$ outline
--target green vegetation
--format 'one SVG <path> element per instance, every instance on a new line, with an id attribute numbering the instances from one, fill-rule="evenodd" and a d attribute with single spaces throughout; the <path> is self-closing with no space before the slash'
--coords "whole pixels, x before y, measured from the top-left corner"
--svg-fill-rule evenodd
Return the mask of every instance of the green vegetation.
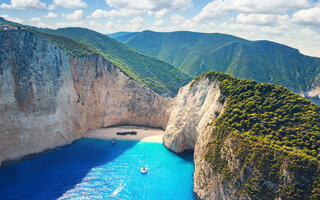
<path id="1" fill-rule="evenodd" d="M 120 42 L 125 43 L 135 35 L 140 33 L 138 32 L 116 32 L 118 33 L 108 34 L 107 35 L 107 36 Z"/>
<path id="2" fill-rule="evenodd" d="M 177 32 L 163 33 L 149 31 L 145 31 L 140 33 L 132 34 L 131 38 L 125 40 L 121 37 L 115 38 L 140 52 L 163 60 L 173 65 L 183 72 L 194 77 L 209 71 L 216 71 L 229 74 L 238 78 L 244 78 L 261 82 L 266 82 L 273 83 L 284 86 L 295 92 L 304 92 L 308 90 L 314 81 L 320 70 L 320 58 L 311 57 L 300 54 L 298 50 L 283 45 L 268 41 L 250 41 L 229 35 L 214 33 Z"/>
<path id="3" fill-rule="evenodd" d="M 141 54 L 125 45 L 104 35 L 94 31 L 82 28 L 64 28 L 55 30 L 47 29 L 37 29 L 38 32 L 46 33 L 47 34 L 69 38 L 85 45 L 119 67 L 122 71 L 143 85 L 148 87 L 160 94 L 171 96 L 175 96 L 180 88 L 191 80 L 189 76 L 182 73 L 179 70 L 167 63 L 151 57 Z M 84 51 L 81 45 L 79 52 L 84 52 Z M 63 46 L 70 46 L 68 45 L 60 45 Z M 66 49 L 70 51 L 70 48 Z"/>
<path id="4" fill-rule="evenodd" d="M 320 194 L 320 168 L 320 108 L 311 102 L 281 86 L 267 83 L 258 83 L 254 81 L 234 78 L 228 75 L 216 72 L 209 72 L 193 80 L 193 85 L 201 78 L 206 77 L 212 80 L 219 80 L 222 96 L 227 96 L 225 110 L 210 124 L 213 126 L 212 137 L 207 146 L 208 150 L 205 156 L 206 160 L 210 162 L 214 170 L 222 174 L 225 181 L 233 183 L 253 199 L 273 199 L 279 196 L 283 199 L 318 199 Z M 232 141 L 233 150 L 236 158 L 240 160 L 240 164 L 239 168 L 233 171 L 228 167 L 227 161 L 222 154 L 226 141 Z M 289 182 L 282 175 L 285 168 L 295 179 Z M 279 185 L 279 188 L 273 189 L 267 186 L 266 181 L 270 181 Z M 248 174 L 246 178 L 240 177 L 241 173 Z"/>
<path id="5" fill-rule="evenodd" d="M 73 55 L 78 57 L 91 55 L 95 53 L 94 51 L 83 44 L 75 41 L 71 39 L 65 37 L 49 34 L 42 32 L 37 31 L 32 29 L 28 29 L 28 31 L 32 32 L 45 38 L 51 42 L 55 44 L 65 50 L 69 53 Z"/>
<path id="6" fill-rule="evenodd" d="M 4 23 L 17 26 L 22 26 L 27 28 L 27 30 L 43 37 L 54 43 L 64 49 L 71 54 L 75 56 L 87 56 L 95 53 L 98 54 L 117 66 L 123 72 L 141 84 L 164 96 L 170 96 L 172 97 L 176 95 L 181 87 L 186 84 L 191 80 L 191 77 L 183 73 L 171 65 L 155 58 L 144 55 L 115 40 L 112 39 L 107 36 L 94 31 L 82 28 L 66 28 L 54 30 L 50 29 L 45 29 L 29 26 L 25 26 L 8 21 L 0 17 L 0 23 Z"/>

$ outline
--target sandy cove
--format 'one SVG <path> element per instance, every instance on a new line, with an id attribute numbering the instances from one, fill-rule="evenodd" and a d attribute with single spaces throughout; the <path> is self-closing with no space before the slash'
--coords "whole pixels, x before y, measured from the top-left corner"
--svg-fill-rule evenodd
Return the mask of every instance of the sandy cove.
<path id="1" fill-rule="evenodd" d="M 111 139 L 115 138 L 117 140 L 135 140 L 147 142 L 153 142 L 162 143 L 163 141 L 164 130 L 160 129 L 152 128 L 148 127 L 132 126 L 117 126 L 115 127 L 101 128 L 89 132 L 83 137 L 88 138 L 107 139 Z M 129 132 L 131 131 L 136 131 L 138 135 L 117 135 L 117 132 Z"/>

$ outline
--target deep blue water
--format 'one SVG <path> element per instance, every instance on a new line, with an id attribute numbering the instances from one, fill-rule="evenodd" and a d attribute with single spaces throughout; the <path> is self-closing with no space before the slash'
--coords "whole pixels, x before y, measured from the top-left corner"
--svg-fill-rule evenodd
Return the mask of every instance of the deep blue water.
<path id="1" fill-rule="evenodd" d="M 192 154 L 177 155 L 169 151 L 161 143 L 152 143 L 132 141 L 117 141 L 116 145 L 111 145 L 110 140 L 88 139 L 81 139 L 68 146 L 53 151 L 42 155 L 0 168 L 0 199 L 6 200 L 15 199 L 31 200 L 38 199 L 126 199 L 142 200 L 146 199 L 155 200 L 187 200 L 196 199 L 192 191 L 193 183 L 192 176 L 194 171 Z M 143 163 L 143 157 L 144 151 L 146 156 L 146 166 L 149 170 L 147 175 L 140 174 L 140 169 Z"/>

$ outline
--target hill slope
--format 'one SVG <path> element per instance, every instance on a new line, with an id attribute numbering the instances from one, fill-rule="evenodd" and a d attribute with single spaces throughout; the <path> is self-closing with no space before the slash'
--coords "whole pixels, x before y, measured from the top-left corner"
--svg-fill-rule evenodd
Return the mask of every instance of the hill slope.
<path id="1" fill-rule="evenodd" d="M 279 84 L 286 87 L 295 92 L 301 93 L 311 90 L 313 84 L 320 71 L 320 58 L 311 57 L 300 54 L 298 50 L 287 46 L 268 41 L 250 41 L 229 35 L 213 33 L 177 32 L 165 33 L 161 33 L 149 31 L 145 31 L 134 35 L 125 43 L 129 46 L 145 54 L 156 57 L 172 64 L 182 71 L 192 76 L 196 76 L 211 70 L 222 72 L 232 75 L 238 78 L 246 78 L 262 82 L 267 82 Z"/>
<path id="2" fill-rule="evenodd" d="M 255 81 L 244 79 L 238 79 L 228 75 L 216 72 L 209 72 L 196 78 L 186 86 L 180 89 L 176 103 L 173 107 L 163 140 L 166 147 L 175 152 L 181 152 L 187 149 L 194 149 L 195 172 L 194 177 L 194 191 L 200 199 L 293 199 L 291 200 L 319 199 L 320 193 L 320 108 L 299 95 L 290 91 L 284 87 L 268 83 L 259 83 Z"/>
<path id="3" fill-rule="evenodd" d="M 139 32 L 116 32 L 118 33 L 109 34 L 105 34 L 109 37 L 123 43 L 127 43 L 126 42 L 137 34 L 139 34 Z"/>
<path id="4" fill-rule="evenodd" d="M 41 28 L 27 26 L 28 30 L 44 37 L 76 56 L 83 56 L 96 53 L 102 56 L 117 66 L 125 73 L 141 84 L 164 96 L 175 96 L 177 93 L 180 87 L 184 85 L 191 80 L 191 77 L 182 73 L 178 69 L 167 63 L 152 57 L 144 55 L 117 41 L 97 32 L 83 28 L 66 28 L 54 30 L 50 29 L 39 29 Z M 19 24 L 13 23 L 0 18 L 0 22 L 19 26 Z"/>
<path id="5" fill-rule="evenodd" d="M 188 82 L 190 78 L 169 64 L 158 59 L 147 56 L 135 51 L 127 46 L 100 33 L 84 28 L 61 28 L 63 29 L 51 30 L 48 33 L 70 38 L 84 44 L 100 54 L 107 59 L 114 63 L 130 76 L 142 84 L 161 94 L 168 94 L 173 97 L 178 92 L 179 88 Z"/>

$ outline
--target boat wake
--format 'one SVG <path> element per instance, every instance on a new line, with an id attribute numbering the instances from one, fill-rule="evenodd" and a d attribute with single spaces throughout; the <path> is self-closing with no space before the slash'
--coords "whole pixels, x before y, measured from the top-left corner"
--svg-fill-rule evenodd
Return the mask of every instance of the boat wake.
<path id="1" fill-rule="evenodd" d="M 125 185 L 121 186 L 121 184 L 110 196 L 110 197 L 114 197 L 122 190 Z"/>

